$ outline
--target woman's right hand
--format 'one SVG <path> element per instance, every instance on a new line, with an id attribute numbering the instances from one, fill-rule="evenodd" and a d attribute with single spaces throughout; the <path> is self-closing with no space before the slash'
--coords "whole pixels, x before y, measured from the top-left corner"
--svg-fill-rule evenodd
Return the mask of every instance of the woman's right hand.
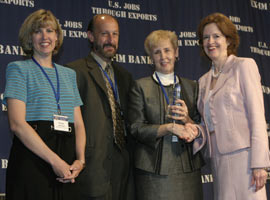
<path id="1" fill-rule="evenodd" d="M 191 142 L 197 137 L 199 133 L 198 132 L 197 127 L 192 124 L 189 124 L 189 123 L 185 125 L 177 124 L 173 124 L 172 123 L 170 132 L 171 132 L 176 135 L 181 139 L 185 140 L 187 142 Z"/>
<path id="2" fill-rule="evenodd" d="M 185 126 L 180 124 L 172 123 L 170 125 L 170 132 L 177 136 L 178 136 L 178 138 L 185 140 L 189 137 L 189 135 L 185 129 Z"/>
<path id="3" fill-rule="evenodd" d="M 69 176 L 65 177 L 58 177 L 57 180 L 62 183 L 73 183 L 75 182 L 75 178 L 77 178 L 80 172 L 84 169 L 84 165 L 81 160 L 75 160 L 71 166 L 70 165 L 69 169 L 71 173 Z"/>

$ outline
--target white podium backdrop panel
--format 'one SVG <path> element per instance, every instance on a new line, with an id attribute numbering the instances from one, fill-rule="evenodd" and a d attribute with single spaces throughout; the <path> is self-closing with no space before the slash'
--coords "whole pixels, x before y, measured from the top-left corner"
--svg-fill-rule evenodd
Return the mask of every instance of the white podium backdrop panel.
<path id="1" fill-rule="evenodd" d="M 112 0 L 56 0 L 0 0 L 0 25 L 1 29 L 0 40 L 0 90 L 1 98 L 4 91 L 5 83 L 5 72 L 7 64 L 12 61 L 23 59 L 23 53 L 18 41 L 18 31 L 25 18 L 34 11 L 41 8 L 51 10 L 59 20 L 64 32 L 65 37 L 63 46 L 59 54 L 54 59 L 56 63 L 63 64 L 85 56 L 89 53 L 89 46 L 86 31 L 89 20 L 96 14 L 106 13 L 114 16 L 119 20 L 120 28 L 120 37 L 119 50 L 115 60 L 132 73 L 135 79 L 150 75 L 152 71 L 151 61 L 144 51 L 144 38 L 152 31 L 158 29 L 165 29 L 175 31 L 178 36 L 179 42 L 180 60 L 177 62 L 175 70 L 181 76 L 196 80 L 209 69 L 210 63 L 205 59 L 200 56 L 200 49 L 198 45 L 197 27 L 201 19 L 207 15 L 214 12 L 221 12 L 228 16 L 236 24 L 241 40 L 238 56 L 251 57 L 255 59 L 258 65 L 261 76 L 262 89 L 264 93 L 265 107 L 265 114 L 268 125 L 270 121 L 270 4 L 269 0 L 205 0 L 201 1 L 195 0 L 154 0 L 120 0 L 116 1 Z M 5 175 L 7 166 L 10 147 L 12 143 L 12 135 L 9 131 L 6 108 L 1 104 L 0 119 L 0 198 L 5 194 Z M 202 180 L 204 188 L 204 199 L 212 200 L 212 181 L 211 172 L 207 164 L 203 169 Z"/>

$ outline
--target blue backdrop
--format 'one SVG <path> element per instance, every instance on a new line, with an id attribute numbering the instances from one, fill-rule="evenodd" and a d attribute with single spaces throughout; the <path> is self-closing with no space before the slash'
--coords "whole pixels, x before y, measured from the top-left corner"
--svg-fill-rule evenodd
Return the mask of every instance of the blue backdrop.
<path id="1" fill-rule="evenodd" d="M 210 65 L 207 60 L 200 56 L 200 49 L 198 45 L 198 38 L 196 32 L 200 19 L 213 12 L 221 12 L 228 16 L 235 24 L 241 37 L 239 52 L 239 56 L 254 58 L 258 65 L 262 80 L 262 89 L 264 93 L 265 107 L 266 112 L 265 114 L 269 129 L 270 117 L 270 23 L 270 5 L 269 0 L 197 0 L 122 0 L 115 1 L 113 0 L 39 0 L 0 0 L 0 25 L 1 29 L 0 38 L 0 90 L 1 98 L 4 91 L 5 83 L 5 70 L 8 63 L 12 61 L 22 59 L 23 53 L 18 41 L 18 31 L 25 18 L 31 13 L 36 10 L 42 8 L 51 10 L 56 16 L 61 24 L 65 35 L 63 47 L 55 59 L 56 63 L 63 64 L 68 62 L 87 55 L 89 51 L 89 44 L 87 40 L 86 30 L 89 20 L 93 15 L 103 13 L 111 14 L 119 20 L 120 28 L 120 41 L 118 54 L 115 59 L 120 63 L 137 78 L 150 75 L 152 73 L 151 62 L 144 51 L 143 43 L 146 36 L 152 31 L 158 29 L 165 29 L 175 31 L 179 38 L 178 45 L 179 43 L 180 58 L 176 66 L 176 72 L 181 76 L 196 80 L 209 69 Z M 5 176 L 12 136 L 9 131 L 6 108 L 1 104 L 0 119 L 0 198 L 3 198 L 5 190 Z M 204 187 L 204 199 L 212 200 L 212 177 L 208 166 L 203 168 L 202 180 Z M 270 193 L 267 198 L 270 199 Z"/>

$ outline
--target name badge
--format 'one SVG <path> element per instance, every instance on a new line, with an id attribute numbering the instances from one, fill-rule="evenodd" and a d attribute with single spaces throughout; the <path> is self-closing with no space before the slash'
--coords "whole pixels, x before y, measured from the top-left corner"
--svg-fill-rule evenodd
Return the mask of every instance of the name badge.
<path id="1" fill-rule="evenodd" d="M 53 117 L 54 121 L 53 119 L 54 125 L 54 130 L 58 131 L 62 131 L 69 132 L 68 116 L 67 118 L 67 116 L 59 115 L 54 115 Z"/>
<path id="2" fill-rule="evenodd" d="M 172 142 L 178 142 L 178 137 L 174 135 L 172 135 Z"/>

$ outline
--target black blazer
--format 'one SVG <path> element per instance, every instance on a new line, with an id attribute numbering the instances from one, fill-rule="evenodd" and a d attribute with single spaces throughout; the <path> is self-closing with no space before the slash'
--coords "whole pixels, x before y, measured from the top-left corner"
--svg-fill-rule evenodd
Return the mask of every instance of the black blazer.
<path id="1" fill-rule="evenodd" d="M 101 71 L 97 63 L 90 54 L 86 57 L 67 64 L 67 66 L 75 70 L 77 75 L 77 81 L 79 90 L 83 103 L 82 110 L 82 114 L 85 125 L 87 142 L 86 147 L 86 167 L 80 175 L 80 180 L 83 193 L 88 196 L 100 196 L 105 194 L 108 190 L 110 183 L 112 161 L 111 157 L 112 152 L 112 148 L 115 148 L 113 142 L 113 130 L 111 110 L 106 90 L 106 85 Z M 123 68 L 113 63 L 112 65 L 116 79 L 121 106 L 125 119 L 127 115 L 128 94 L 133 82 L 131 74 Z"/>

